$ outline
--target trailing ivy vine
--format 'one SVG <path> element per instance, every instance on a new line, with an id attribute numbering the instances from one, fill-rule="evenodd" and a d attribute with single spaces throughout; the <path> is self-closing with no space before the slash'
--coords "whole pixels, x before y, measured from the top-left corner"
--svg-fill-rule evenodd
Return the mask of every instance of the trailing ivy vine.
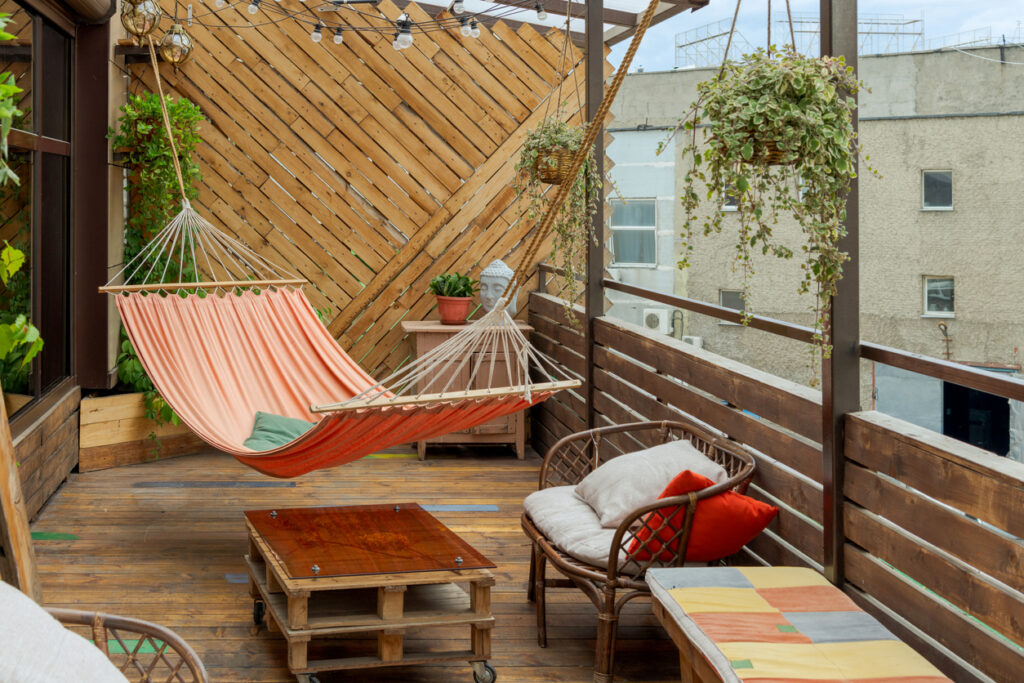
<path id="1" fill-rule="evenodd" d="M 124 152 L 124 164 L 128 171 L 128 198 L 129 210 L 124 232 L 124 257 L 126 263 L 138 255 L 143 248 L 181 209 L 181 200 L 161 111 L 159 96 L 155 92 L 142 95 L 130 95 L 129 100 L 121 109 L 118 129 L 108 131 L 114 152 Z M 185 98 L 174 99 L 167 97 L 166 102 L 187 196 L 191 200 L 199 196 L 195 184 L 201 180 L 200 169 L 192 154 L 200 141 L 198 127 L 203 118 L 200 108 Z M 144 393 L 146 416 L 159 424 L 166 422 L 178 424 L 178 418 L 159 395 L 145 371 L 130 341 L 122 327 L 118 365 L 119 380 L 128 390 Z M 166 256 L 158 256 L 143 264 L 139 272 L 150 275 L 133 280 L 133 284 L 146 284 L 195 277 L 195 263 L 187 262 L 164 269 Z"/>

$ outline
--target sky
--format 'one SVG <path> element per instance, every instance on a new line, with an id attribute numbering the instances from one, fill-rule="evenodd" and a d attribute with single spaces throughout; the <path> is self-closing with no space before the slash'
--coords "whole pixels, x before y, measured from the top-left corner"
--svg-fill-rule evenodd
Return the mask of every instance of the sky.
<path id="1" fill-rule="evenodd" d="M 972 2 L 961 0 L 904 0 L 897 2 L 882 0 L 859 0 L 858 11 L 861 17 L 871 14 L 903 15 L 904 20 L 923 19 L 924 37 L 926 42 L 953 34 L 991 27 L 992 37 L 997 40 L 1004 33 L 1008 41 L 1024 39 L 1024 0 L 977 0 Z M 669 70 L 676 66 L 674 45 L 677 34 L 723 20 L 731 21 L 736 5 L 733 0 L 711 0 L 709 5 L 693 13 L 684 12 L 653 27 L 646 34 L 629 71 L 635 71 L 641 67 L 646 71 Z M 763 46 L 766 36 L 767 2 L 763 0 L 747 0 L 741 6 L 736 28 L 750 44 Z M 779 44 L 780 32 L 787 29 L 776 21 L 785 18 L 785 0 L 775 0 L 772 4 L 772 43 Z M 819 0 L 790 0 L 793 14 L 818 14 Z M 610 60 L 617 66 L 628 45 L 627 40 L 615 45 Z M 632 1 L 631 6 L 645 6 L 643 2 Z M 607 0 L 606 7 L 615 6 L 615 0 Z"/>

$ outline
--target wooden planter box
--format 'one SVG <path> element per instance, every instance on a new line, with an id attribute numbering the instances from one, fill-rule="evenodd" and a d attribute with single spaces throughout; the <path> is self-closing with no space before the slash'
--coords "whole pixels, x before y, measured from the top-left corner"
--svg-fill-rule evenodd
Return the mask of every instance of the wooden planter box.
<path id="1" fill-rule="evenodd" d="M 80 412 L 80 436 L 79 471 L 84 472 L 144 462 L 198 452 L 210 448 L 184 425 L 163 424 L 158 426 L 145 417 L 143 393 L 135 393 L 96 398 L 82 398 Z M 154 433 L 158 439 L 151 438 Z"/>

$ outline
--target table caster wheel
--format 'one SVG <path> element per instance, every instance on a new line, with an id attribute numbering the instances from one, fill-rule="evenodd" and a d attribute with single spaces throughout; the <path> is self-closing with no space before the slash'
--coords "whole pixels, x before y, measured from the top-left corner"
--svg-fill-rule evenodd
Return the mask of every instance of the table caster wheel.
<path id="1" fill-rule="evenodd" d="M 256 626 L 262 625 L 266 612 L 266 605 L 264 601 L 258 599 L 253 601 L 253 621 Z"/>
<path id="2" fill-rule="evenodd" d="M 497 676 L 495 669 L 490 664 L 483 662 L 481 667 L 474 667 L 474 673 L 473 675 L 475 683 L 495 683 Z"/>

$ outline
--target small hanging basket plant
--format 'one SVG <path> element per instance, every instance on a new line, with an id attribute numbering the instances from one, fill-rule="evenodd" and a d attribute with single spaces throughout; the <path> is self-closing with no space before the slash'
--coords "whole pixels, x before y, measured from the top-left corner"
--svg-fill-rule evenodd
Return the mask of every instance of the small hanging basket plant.
<path id="1" fill-rule="evenodd" d="M 550 200 L 559 189 L 551 184 L 571 184 L 568 196 L 554 220 L 552 227 L 554 238 L 552 262 L 565 270 L 565 286 L 563 297 L 570 307 L 581 293 L 581 284 L 585 277 L 588 240 L 594 239 L 591 219 L 603 190 L 592 149 L 574 179 L 568 176 L 573 158 L 581 146 L 587 128 L 566 123 L 559 112 L 552 116 L 544 118 L 538 126 L 527 134 L 515 167 L 517 174 L 514 184 L 518 200 L 525 201 L 524 215 L 529 220 L 538 220 L 544 217 Z"/>
<path id="2" fill-rule="evenodd" d="M 770 47 L 744 56 L 741 61 L 726 63 L 717 77 L 698 85 L 698 96 L 680 124 L 686 135 L 681 157 L 691 166 L 684 177 L 682 204 L 685 213 L 682 237 L 685 248 L 679 267 L 688 267 L 697 224 L 705 235 L 722 232 L 724 216 L 720 205 L 728 195 L 737 201 L 738 230 L 735 245 L 735 262 L 743 271 L 745 300 L 753 270 L 752 256 L 756 251 L 788 259 L 800 253 L 802 276 L 797 291 L 814 293 L 817 340 L 827 358 L 831 350 L 821 334 L 828 324 L 827 304 L 842 276 L 842 265 L 849 257 L 836 245 L 845 234 L 846 199 L 860 149 L 853 124 L 854 96 L 863 86 L 841 57 L 814 58 Z M 772 230 L 782 216 L 790 216 L 798 224 L 803 240 L 798 244 L 783 244 Z"/>

